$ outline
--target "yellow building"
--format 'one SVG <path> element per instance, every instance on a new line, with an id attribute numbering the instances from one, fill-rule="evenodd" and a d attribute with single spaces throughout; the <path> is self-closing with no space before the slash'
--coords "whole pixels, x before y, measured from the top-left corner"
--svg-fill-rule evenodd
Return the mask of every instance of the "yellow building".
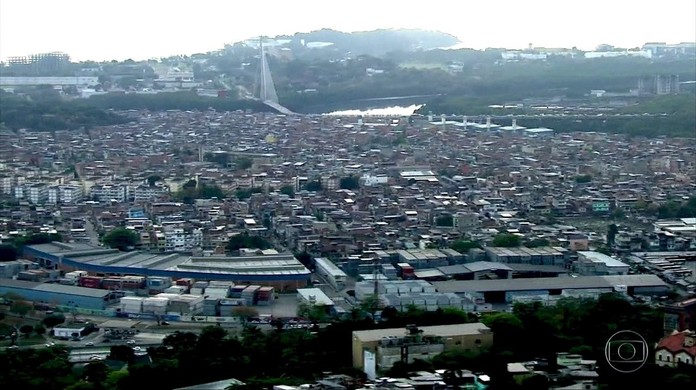
<path id="1" fill-rule="evenodd" d="M 459 349 L 465 351 L 474 351 L 479 349 L 491 347 L 493 343 L 493 333 L 488 327 L 481 323 L 467 323 L 461 324 L 433 326 L 366 330 L 362 331 L 354 331 L 352 335 L 352 345 L 353 367 L 368 371 L 389 369 L 396 361 L 406 360 L 411 363 L 416 359 L 429 359 L 444 351 Z M 374 362 L 375 367 L 366 367 L 366 360 L 368 366 Z"/>

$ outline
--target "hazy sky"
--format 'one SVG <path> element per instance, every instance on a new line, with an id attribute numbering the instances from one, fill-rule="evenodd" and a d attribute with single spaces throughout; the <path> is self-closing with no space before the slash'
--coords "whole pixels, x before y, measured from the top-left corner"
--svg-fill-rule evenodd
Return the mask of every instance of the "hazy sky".
<path id="1" fill-rule="evenodd" d="M 0 58 L 52 51 L 63 51 L 76 60 L 145 59 L 180 54 L 189 54 L 218 49 L 224 45 L 262 34 L 269 36 L 327 28 L 350 32 L 386 28 L 419 28 L 442 31 L 455 35 L 467 46 L 475 48 L 495 47 L 522 48 L 533 42 L 534 46 L 594 48 L 602 42 L 624 47 L 637 47 L 648 41 L 664 41 L 671 43 L 696 40 L 696 0 L 429 0 L 425 1 L 405 0 L 390 1 L 384 0 L 194 0 L 0 0 Z"/>

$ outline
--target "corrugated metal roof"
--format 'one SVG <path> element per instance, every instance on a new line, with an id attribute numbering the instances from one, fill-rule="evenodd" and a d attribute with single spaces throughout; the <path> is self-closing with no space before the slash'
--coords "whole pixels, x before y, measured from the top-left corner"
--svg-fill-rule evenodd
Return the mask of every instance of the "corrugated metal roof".
<path id="1" fill-rule="evenodd" d="M 668 288 L 667 284 L 655 275 L 613 275 L 611 276 L 592 276 L 512 279 L 484 280 L 456 281 L 432 282 L 438 291 L 458 293 L 469 291 L 483 292 L 504 291 L 542 290 L 565 289 L 608 288 L 618 285 L 626 285 L 630 287 L 661 287 Z"/>
<path id="2" fill-rule="evenodd" d="M 423 331 L 423 335 L 430 336 L 450 337 L 470 334 L 472 335 L 486 333 L 490 332 L 490 328 L 481 323 L 466 323 L 462 324 L 418 327 Z M 358 331 L 353 331 L 353 337 L 358 339 L 363 342 L 378 341 L 385 337 L 392 336 L 405 336 L 408 331 L 404 328 L 390 328 L 388 329 L 378 329 Z"/>
<path id="3" fill-rule="evenodd" d="M 82 287 L 48 283 L 41 283 L 28 281 L 5 279 L 0 279 L 0 284 L 4 286 L 18 288 L 29 289 L 38 291 L 49 292 L 60 294 L 72 295 L 99 298 L 103 298 L 109 295 L 111 293 L 106 290 L 94 289 Z"/>

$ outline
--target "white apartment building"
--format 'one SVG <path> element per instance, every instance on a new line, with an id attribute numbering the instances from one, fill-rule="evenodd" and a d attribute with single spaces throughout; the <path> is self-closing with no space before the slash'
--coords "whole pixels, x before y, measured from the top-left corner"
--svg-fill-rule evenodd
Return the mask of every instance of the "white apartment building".
<path id="1" fill-rule="evenodd" d="M 48 196 L 47 203 L 52 204 L 56 204 L 59 202 L 60 194 L 60 190 L 59 186 L 50 186 L 48 189 Z"/>
<path id="2" fill-rule="evenodd" d="M 135 201 L 146 201 L 155 199 L 160 197 L 169 193 L 169 188 L 165 186 L 158 186 L 140 185 L 135 188 L 133 192 Z"/>
<path id="3" fill-rule="evenodd" d="M 178 251 L 182 251 L 186 249 L 186 241 L 184 229 L 179 227 L 172 227 L 166 226 L 164 230 L 165 242 L 165 251 L 168 252 Z"/>
<path id="4" fill-rule="evenodd" d="M 14 178 L 10 176 L 3 176 L 1 177 L 0 178 L 0 194 L 10 195 L 14 192 L 12 192 L 14 180 Z"/>
<path id="5" fill-rule="evenodd" d="M 59 200 L 62 203 L 69 204 L 76 203 L 82 200 L 83 194 L 82 188 L 78 186 L 66 185 L 59 188 L 60 191 Z"/>
<path id="6" fill-rule="evenodd" d="M 15 199 L 24 199 L 25 194 L 24 187 L 22 186 L 15 186 L 13 189 Z"/>
<path id="7" fill-rule="evenodd" d="M 203 243 L 203 233 L 202 229 L 193 229 L 188 231 L 182 227 L 174 226 L 164 226 L 162 231 L 155 232 L 157 246 L 160 251 L 168 252 L 187 251 L 202 247 Z"/>
<path id="8" fill-rule="evenodd" d="M 101 201 L 106 201 L 113 200 L 120 203 L 126 202 L 128 199 L 128 188 L 126 185 L 122 185 L 96 185 L 90 188 L 90 196 L 95 199 Z"/>
<path id="9" fill-rule="evenodd" d="M 29 202 L 36 204 L 41 204 L 45 203 L 48 199 L 48 186 L 43 183 L 34 183 L 36 184 L 25 185 L 25 196 Z"/>

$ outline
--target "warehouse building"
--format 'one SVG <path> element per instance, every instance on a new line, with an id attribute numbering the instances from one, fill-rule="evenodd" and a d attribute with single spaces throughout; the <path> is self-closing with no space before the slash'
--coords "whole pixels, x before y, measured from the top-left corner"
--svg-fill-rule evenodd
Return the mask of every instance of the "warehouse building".
<path id="1" fill-rule="evenodd" d="M 490 328 L 481 323 L 458 324 L 434 326 L 380 329 L 354 331 L 352 335 L 352 345 L 353 367 L 362 369 L 367 373 L 390 369 L 396 361 L 401 361 L 411 363 L 416 359 L 427 360 L 442 352 L 451 350 L 474 351 L 491 347 L 493 343 L 493 334 Z"/>
<path id="2" fill-rule="evenodd" d="M 271 286 L 280 291 L 293 290 L 304 287 L 310 282 L 311 272 L 290 253 L 279 253 L 273 250 L 246 252 L 239 256 L 194 256 L 178 253 L 154 254 L 138 251 L 126 252 L 78 243 L 54 243 L 34 245 L 25 248 L 24 256 L 34 260 L 49 269 L 59 269 L 64 271 L 83 270 L 99 275 L 133 275 L 167 277 L 174 279 L 188 278 L 198 280 L 219 280 L 232 281 L 238 284 L 257 284 Z"/>
<path id="3" fill-rule="evenodd" d="M 578 260 L 575 265 L 576 271 L 582 275 L 628 275 L 629 267 L 630 266 L 610 256 L 594 251 L 578 251 Z"/>
<path id="4" fill-rule="evenodd" d="M 65 306 L 84 309 L 99 310 L 105 309 L 107 305 L 117 302 L 118 298 L 113 292 L 106 290 L 95 289 L 57 284 L 53 284 L 7 279 L 2 279 L 0 282 L 0 294 L 5 294 L 10 293 L 15 294 L 29 301 L 52 305 Z"/>
<path id="5" fill-rule="evenodd" d="M 608 276 L 591 276 L 569 277 L 484 280 L 477 280 L 432 282 L 438 291 L 444 293 L 454 293 L 464 297 L 467 293 L 474 292 L 484 294 L 486 303 L 495 303 L 511 301 L 511 293 L 524 294 L 556 296 L 564 295 L 568 296 L 584 292 L 593 293 L 599 291 L 615 291 L 626 292 L 630 295 L 661 295 L 669 291 L 669 286 L 656 275 L 610 275 Z"/>
<path id="6" fill-rule="evenodd" d="M 297 298 L 299 303 L 308 305 L 313 306 L 325 306 L 328 312 L 335 304 L 321 289 L 317 288 L 307 288 L 303 289 L 297 289 Z"/>
<path id="7" fill-rule="evenodd" d="M 570 259 L 570 251 L 564 248 L 558 247 L 540 247 L 534 248 L 518 247 L 514 248 L 494 247 L 488 247 L 484 250 L 489 261 L 510 264 L 522 264 L 543 265 L 564 266 Z"/>

